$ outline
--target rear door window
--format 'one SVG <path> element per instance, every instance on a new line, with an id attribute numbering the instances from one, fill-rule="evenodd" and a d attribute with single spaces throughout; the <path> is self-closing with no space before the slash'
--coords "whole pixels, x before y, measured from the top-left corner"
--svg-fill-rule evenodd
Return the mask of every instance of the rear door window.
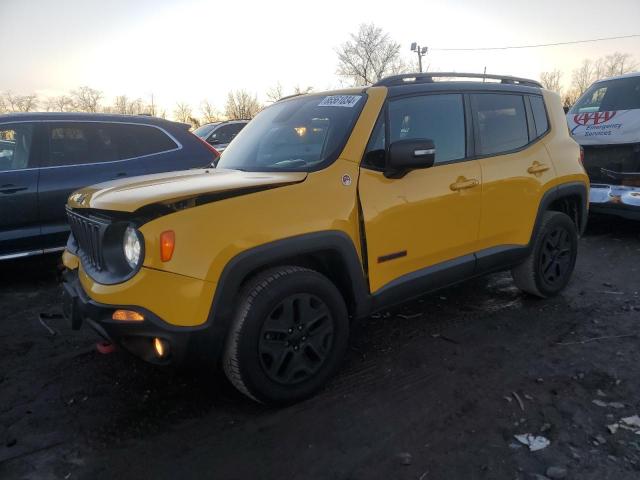
<path id="1" fill-rule="evenodd" d="M 491 155 L 508 152 L 525 146 L 529 141 L 524 99 L 521 95 L 507 94 L 481 93 L 471 95 L 472 109 L 476 134 L 476 152 L 481 155 Z"/>
<path id="2" fill-rule="evenodd" d="M 90 152 L 90 139 L 92 136 L 92 125 L 83 123 L 57 123 L 51 125 L 49 131 L 49 166 L 64 166 L 88 163 L 92 163 Z"/>
<path id="3" fill-rule="evenodd" d="M 0 125 L 0 171 L 10 171 L 26 169 L 33 166 L 30 159 L 33 136 L 33 125 L 29 123 L 17 123 L 15 124 L 8 124 Z"/>
<path id="4" fill-rule="evenodd" d="M 52 123 L 49 130 L 49 141 L 50 149 L 49 166 L 63 166 L 106 162 L 130 159 L 176 149 L 178 145 L 165 133 L 161 130 L 150 126 L 113 123 L 87 122 L 70 122 L 66 123 Z"/>
<path id="5" fill-rule="evenodd" d="M 388 106 L 390 144 L 399 140 L 410 139 L 429 139 L 434 142 L 436 151 L 435 164 L 459 160 L 465 158 L 465 126 L 463 100 L 461 94 L 434 94 L 421 96 L 403 98 L 391 101 Z"/>

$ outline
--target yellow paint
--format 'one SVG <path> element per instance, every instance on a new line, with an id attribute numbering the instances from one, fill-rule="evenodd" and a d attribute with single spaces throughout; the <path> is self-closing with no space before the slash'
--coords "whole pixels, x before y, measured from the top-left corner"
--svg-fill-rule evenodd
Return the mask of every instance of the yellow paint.
<path id="1" fill-rule="evenodd" d="M 143 307 L 158 316 L 166 322 L 178 326 L 195 326 L 205 322 L 209 313 L 216 284 L 168 272 L 143 268 L 133 277 L 124 283 L 113 285 L 106 285 L 100 284 L 91 279 L 80 265 L 78 272 L 81 286 L 90 298 L 102 304 L 136 306 Z"/>
<path id="2" fill-rule="evenodd" d="M 461 162 L 412 171 L 400 179 L 388 179 L 380 172 L 362 169 L 359 188 L 366 227 L 370 288 L 374 291 L 400 276 L 440 262 L 474 252 L 477 244 L 481 202 L 481 176 L 480 165 L 476 162 Z M 479 185 L 456 191 L 451 189 L 451 185 L 466 180 L 477 180 Z M 406 250 L 407 256 L 378 264 L 378 257 Z"/>

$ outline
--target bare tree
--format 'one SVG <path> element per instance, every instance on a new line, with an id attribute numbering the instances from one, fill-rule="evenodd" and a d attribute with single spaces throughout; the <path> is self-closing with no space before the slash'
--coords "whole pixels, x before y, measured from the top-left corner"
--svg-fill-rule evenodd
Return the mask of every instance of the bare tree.
<path id="1" fill-rule="evenodd" d="M 52 111 L 65 112 L 74 110 L 74 104 L 72 98 L 66 95 L 62 95 L 54 97 L 48 98 L 45 103 L 47 111 Z"/>
<path id="2" fill-rule="evenodd" d="M 349 35 L 351 38 L 337 49 L 339 63 L 337 71 L 338 75 L 350 80 L 355 85 L 359 86 L 373 83 L 390 74 L 400 73 L 406 70 L 407 66 L 400 56 L 400 44 L 392 40 L 388 33 L 373 24 L 361 24 L 357 33 Z"/>
<path id="3" fill-rule="evenodd" d="M 35 110 L 38 104 L 38 100 L 37 95 L 33 94 L 27 95 L 14 95 L 11 91 L 7 91 L 4 96 L 3 104 L 6 111 L 13 112 L 29 112 Z"/>
<path id="4" fill-rule="evenodd" d="M 580 67 L 574 70 L 572 76 L 572 89 L 577 92 L 578 96 L 585 92 L 587 88 L 591 85 L 596 77 L 595 67 L 592 61 L 588 59 L 584 59 Z"/>
<path id="5" fill-rule="evenodd" d="M 294 88 L 294 94 L 298 95 L 302 95 L 310 93 L 313 91 L 313 87 L 309 86 L 305 87 L 301 87 L 300 85 L 296 85 Z"/>
<path id="6" fill-rule="evenodd" d="M 100 101 L 103 97 L 103 93 L 100 91 L 86 86 L 82 86 L 71 92 L 71 97 L 73 100 L 74 106 L 76 110 L 84 112 L 99 112 Z"/>
<path id="7" fill-rule="evenodd" d="M 580 94 L 575 88 L 571 88 L 567 90 L 566 90 L 563 96 L 563 106 L 567 109 L 571 107 L 577 100 L 579 98 Z"/>
<path id="8" fill-rule="evenodd" d="M 267 100 L 271 103 L 274 103 L 281 99 L 284 95 L 283 92 L 283 88 L 280 82 L 279 81 L 276 85 L 268 89 L 266 93 Z"/>
<path id="9" fill-rule="evenodd" d="M 252 119 L 262 108 L 257 99 L 257 95 L 252 95 L 245 90 L 229 91 L 225 108 L 225 115 L 229 120 L 244 119 Z"/>
<path id="10" fill-rule="evenodd" d="M 128 110 L 129 103 L 128 99 L 126 95 L 121 95 L 116 97 L 115 97 L 113 105 L 111 110 L 115 113 L 122 114 L 126 114 Z"/>
<path id="11" fill-rule="evenodd" d="M 190 118 L 193 117 L 192 113 L 192 109 L 190 105 L 185 102 L 178 102 L 174 111 L 174 118 L 178 121 L 184 123 L 189 123 Z"/>
<path id="12" fill-rule="evenodd" d="M 634 60 L 631 54 L 627 53 L 614 52 L 613 54 L 604 57 L 603 62 L 604 77 L 620 75 L 634 71 L 637 69 L 638 65 Z"/>
<path id="13" fill-rule="evenodd" d="M 593 60 L 587 59 L 583 60 L 581 66 L 573 71 L 571 88 L 574 94 L 581 95 L 591 84 L 597 80 L 608 77 L 628 73 L 634 71 L 639 65 L 635 62 L 631 54 L 626 53 L 614 52 L 615 53 Z"/>
<path id="14" fill-rule="evenodd" d="M 542 72 L 540 75 L 540 81 L 544 88 L 555 92 L 560 94 L 562 90 L 561 80 L 562 76 L 562 72 L 557 69 L 550 72 Z"/>
<path id="15" fill-rule="evenodd" d="M 213 105 L 207 100 L 203 100 L 201 103 L 201 111 L 202 115 L 203 123 L 209 123 L 216 122 L 221 120 L 221 115 Z"/>
<path id="16" fill-rule="evenodd" d="M 8 110 L 7 106 L 2 94 L 0 94 L 0 113 L 6 113 Z"/>

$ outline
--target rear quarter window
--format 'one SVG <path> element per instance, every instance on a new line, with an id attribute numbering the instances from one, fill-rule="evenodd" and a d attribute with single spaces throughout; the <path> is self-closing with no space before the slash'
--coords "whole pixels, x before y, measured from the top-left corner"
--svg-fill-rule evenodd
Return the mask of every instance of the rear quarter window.
<path id="1" fill-rule="evenodd" d="M 539 137 L 543 135 L 547 132 L 549 127 L 547 114 L 543 98 L 538 96 L 530 96 L 531 108 L 534 120 L 535 126 L 536 136 Z"/>
<path id="2" fill-rule="evenodd" d="M 179 146 L 165 132 L 152 126 L 112 123 L 100 124 L 100 129 L 106 135 L 111 137 L 117 149 L 117 159 L 121 160 L 155 154 L 176 149 Z"/>

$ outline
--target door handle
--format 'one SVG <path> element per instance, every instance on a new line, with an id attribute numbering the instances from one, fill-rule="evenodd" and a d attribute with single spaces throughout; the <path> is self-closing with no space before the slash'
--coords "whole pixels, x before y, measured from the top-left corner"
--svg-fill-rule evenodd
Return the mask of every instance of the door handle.
<path id="1" fill-rule="evenodd" d="M 449 186 L 452 191 L 457 191 L 472 188 L 476 186 L 480 183 L 477 179 L 467 179 L 464 177 L 459 177 L 456 181 Z"/>
<path id="2" fill-rule="evenodd" d="M 9 194 L 16 193 L 20 191 L 27 190 L 27 187 L 18 186 L 11 184 L 6 184 L 1 186 L 0 187 L 0 193 L 5 194 Z"/>
<path id="3" fill-rule="evenodd" d="M 550 167 L 545 164 L 534 161 L 532 165 L 527 169 L 527 172 L 531 174 L 535 174 L 542 173 L 550 169 Z"/>

